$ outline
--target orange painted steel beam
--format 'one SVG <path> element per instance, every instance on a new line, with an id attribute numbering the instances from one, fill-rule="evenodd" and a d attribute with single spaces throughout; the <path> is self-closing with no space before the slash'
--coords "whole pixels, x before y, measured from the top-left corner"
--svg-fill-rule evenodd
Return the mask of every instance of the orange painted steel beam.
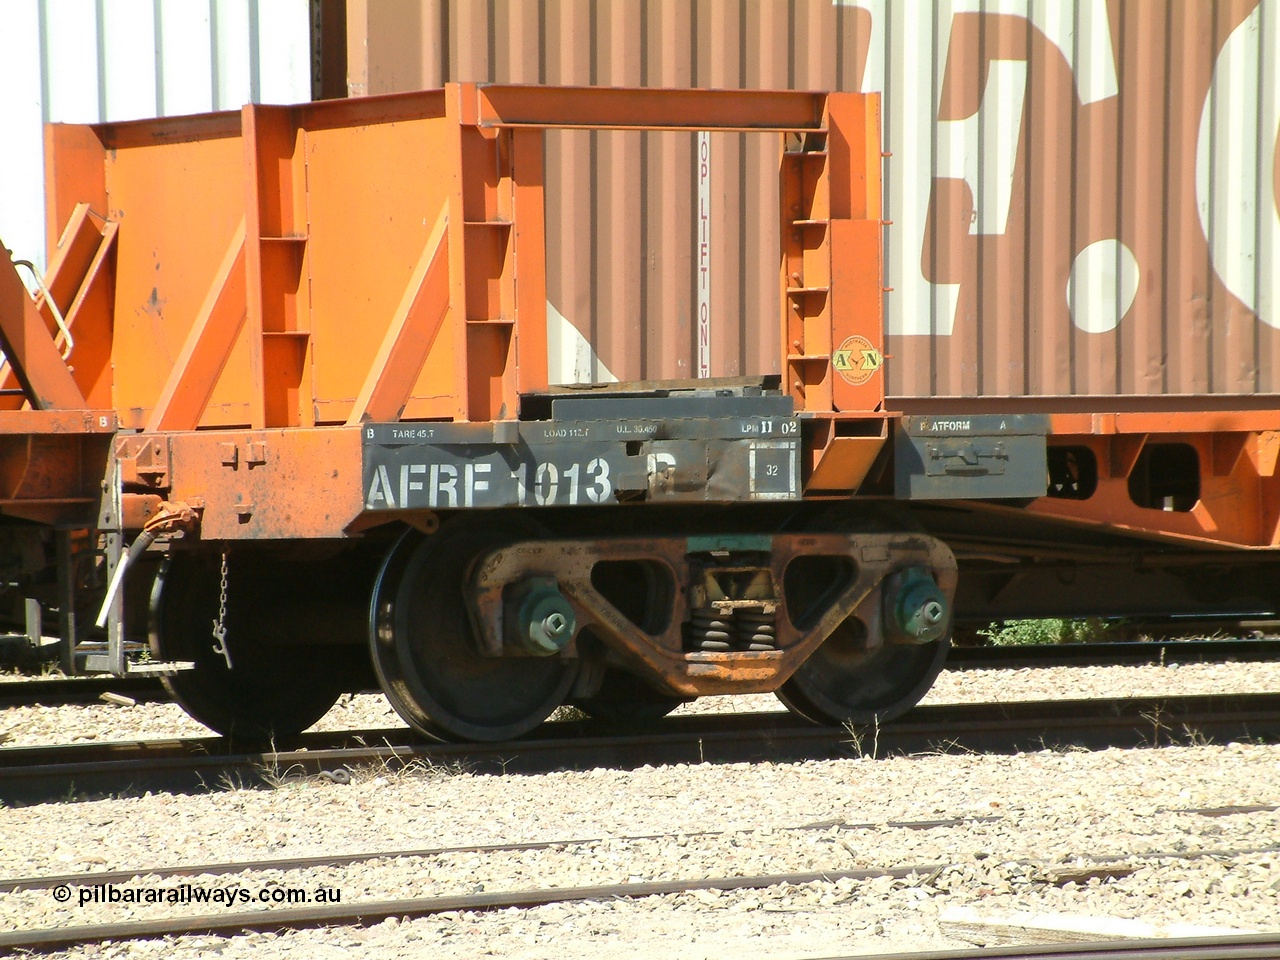
<path id="1" fill-rule="evenodd" d="M 1099 480 L 1097 491 L 1087 500 L 1040 498 L 1026 508 L 1030 513 L 1067 520 L 1104 529 L 1129 532 L 1138 535 L 1195 542 L 1205 545 L 1263 548 L 1276 546 L 1274 533 L 1267 529 L 1257 508 L 1259 494 L 1255 478 L 1252 483 L 1236 479 L 1202 491 L 1202 499 L 1189 511 L 1166 511 L 1136 506 L 1129 496 L 1127 479 Z"/>
<path id="2" fill-rule="evenodd" d="M 250 104 L 241 110 L 245 184 L 247 336 L 252 394 L 248 401 L 252 426 L 297 426 L 314 422 L 313 404 L 301 396 L 309 383 L 309 366 L 306 360 L 310 345 L 309 331 L 298 326 L 297 299 L 305 296 L 304 265 L 307 238 L 305 210 L 305 176 L 293 168 L 300 131 L 293 108 Z"/>
<path id="3" fill-rule="evenodd" d="M 1248 432 L 1280 429 L 1280 409 L 1274 410 L 1200 411 L 1166 411 L 1099 413 L 1062 413 L 1050 415 L 1051 434 L 1055 436 L 1087 436 L 1116 434 L 1153 433 Z"/>
<path id="4" fill-rule="evenodd" d="M 347 421 L 349 426 L 366 420 L 383 421 L 398 419 L 450 309 L 449 296 L 448 214 L 446 207 L 438 217 L 398 308 L 392 320 Z"/>
<path id="5" fill-rule="evenodd" d="M 847 172 L 847 176 L 833 179 L 830 205 L 834 217 L 879 221 L 881 217 L 881 178 L 879 174 L 883 161 L 880 132 L 881 101 L 879 95 L 832 93 L 827 96 L 827 122 L 830 132 L 829 147 L 833 168 Z"/>
<path id="6" fill-rule="evenodd" d="M 663 130 L 782 131 L 821 130 L 826 93 L 618 88 L 601 88 L 459 84 L 457 88 L 462 122 L 484 127 L 529 126 L 548 128 L 586 128 Z"/>
<path id="7" fill-rule="evenodd" d="M 830 162 L 831 272 L 833 375 L 833 405 L 842 412 L 883 410 L 885 395 L 885 378 L 882 367 L 884 344 L 883 226 L 881 207 L 880 97 L 833 93 L 827 99 Z"/>
<path id="8" fill-rule="evenodd" d="M 64 124 L 48 124 L 44 135 L 46 220 L 47 248 L 55 251 L 61 238 L 58 231 L 73 218 L 77 207 L 83 204 L 104 218 L 108 212 L 103 143 L 96 128 L 87 126 Z"/>
<path id="9" fill-rule="evenodd" d="M 241 133 L 241 116 L 239 111 L 220 111 L 209 113 L 113 122 L 82 126 L 70 124 L 52 124 L 46 127 L 46 132 L 86 130 L 93 134 L 98 152 L 98 166 L 102 165 L 102 152 L 136 148 L 168 145 L 239 137 Z"/>
<path id="10" fill-rule="evenodd" d="M 832 223 L 832 274 L 831 278 L 833 362 L 836 368 L 833 378 L 834 409 L 845 412 L 872 411 L 883 408 L 885 380 L 882 367 L 884 343 L 881 243 L 882 228 L 878 220 L 840 220 Z"/>
<path id="11" fill-rule="evenodd" d="M 266 426 L 266 378 L 263 350 L 265 282 L 261 237 L 266 233 L 264 208 L 269 201 L 270 182 L 263 183 L 264 153 L 271 149 L 274 132 L 274 117 L 250 103 L 242 108 L 242 122 L 244 176 L 246 185 L 244 262 L 246 311 L 244 321 L 247 332 L 250 376 L 249 417 L 251 426 L 259 429 Z"/>
<path id="12" fill-rule="evenodd" d="M 68 356 L 68 362 L 89 406 L 95 408 L 109 407 L 112 402 L 112 372 L 111 367 L 112 329 L 109 321 L 114 283 L 114 264 L 119 223 L 107 222 L 102 229 L 97 247 L 64 314 L 66 325 L 73 335 L 74 349 Z M 56 297 L 58 292 L 51 287 Z"/>
<path id="13" fill-rule="evenodd" d="M 115 412 L 110 410 L 39 410 L 27 409 L 14 411 L 5 411 L 0 418 L 0 435 L 22 434 L 26 435 L 92 433 L 110 434 L 117 430 L 118 422 Z"/>
<path id="14" fill-rule="evenodd" d="M 44 279 L 55 305 L 59 308 L 70 326 L 70 306 L 102 245 L 103 232 L 90 220 L 88 203 L 81 203 L 76 206 L 51 255 Z M 61 349 L 63 343 L 49 307 L 41 293 L 36 305 L 45 318 L 47 328 Z M 0 365 L 0 388 L 7 390 L 20 389 L 20 384 L 6 361 Z M 0 405 L 9 409 L 20 407 L 24 401 L 19 397 L 5 395 L 0 397 Z"/>
<path id="15" fill-rule="evenodd" d="M 347 99 L 320 100 L 291 107 L 297 126 L 310 130 L 320 130 L 359 127 L 365 125 L 413 121 L 431 118 L 443 118 L 446 114 L 445 100 L 446 92 L 443 87 L 431 90 L 355 97 Z"/>
<path id="16" fill-rule="evenodd" d="M 784 138 L 779 177 L 781 248 L 780 293 L 784 389 L 792 396 L 798 412 L 828 412 L 832 411 L 831 272 L 832 219 L 829 204 L 830 165 L 824 137 L 788 145 Z"/>
<path id="17" fill-rule="evenodd" d="M 86 402 L 49 331 L 44 319 L 6 255 L 0 266 L 0 345 L 25 393 L 35 409 L 84 409 Z"/>
<path id="18" fill-rule="evenodd" d="M 37 306 L 46 317 L 47 326 L 60 347 L 65 349 L 64 341 L 52 315 L 52 306 L 56 306 L 62 313 L 69 329 L 70 319 L 69 314 L 73 299 L 78 295 L 95 260 L 103 256 L 104 234 L 109 230 L 113 242 L 115 224 L 107 224 L 106 228 L 99 228 L 90 216 L 90 209 L 88 203 L 78 203 L 49 259 L 49 263 L 44 276 L 44 281 L 53 301 L 52 305 L 46 303 L 43 294 L 37 298 Z"/>
<path id="19" fill-rule="evenodd" d="M 99 254 L 103 239 L 108 230 L 114 228 L 116 224 L 109 222 L 103 227 L 99 227 L 92 216 L 89 203 L 78 203 L 50 256 L 45 276 L 45 282 L 55 301 L 64 312 L 69 310 L 71 302 L 82 285 L 93 261 Z"/>
<path id="20" fill-rule="evenodd" d="M 518 281 L 516 289 L 516 390 L 520 395 L 544 391 L 548 384 L 547 305 L 546 278 L 545 172 L 543 165 L 543 135 L 536 130 L 520 129 L 511 132 L 514 264 Z"/>
<path id="21" fill-rule="evenodd" d="M 450 319 L 455 343 L 454 382 L 454 420 L 477 422 L 515 418 L 518 401 L 515 350 L 517 319 L 515 262 L 511 251 L 514 209 L 511 174 L 512 131 L 487 134 L 461 118 L 459 101 L 452 99 L 446 102 L 450 120 L 447 147 L 455 165 L 446 202 L 449 219 L 449 283 Z"/>
<path id="22" fill-rule="evenodd" d="M 146 432 L 193 429 L 198 425 L 237 338 L 242 330 L 246 316 L 245 277 L 246 232 L 243 220 L 230 243 L 204 302 L 169 373 L 158 400 L 146 425 Z"/>
<path id="23" fill-rule="evenodd" d="M 882 224 L 879 203 L 879 105 L 877 97 L 832 94 L 824 98 L 823 132 L 786 137 L 780 168 L 781 290 L 781 323 L 784 388 L 804 413 L 865 414 L 883 409 L 885 379 L 880 369 L 883 346 Z"/>
<path id="24" fill-rule="evenodd" d="M 1160 434 L 1118 433 L 1051 437 L 1051 446 L 1086 446 L 1093 454 L 1099 467 L 1096 491 L 1086 500 L 1041 498 L 1026 508 L 1033 513 L 1148 536 L 1246 548 L 1266 548 L 1280 545 L 1280 475 L 1276 474 L 1280 453 L 1280 434 L 1275 431 L 1247 432 L 1171 432 Z M 1198 500 L 1190 510 L 1164 510 L 1136 504 L 1130 494 L 1129 478 L 1147 444 L 1184 444 L 1193 447 L 1200 465 Z"/>
<path id="25" fill-rule="evenodd" d="M 450 314 L 449 318 L 453 333 L 454 353 L 454 370 L 452 398 L 453 420 L 470 421 L 472 412 L 471 391 L 472 368 L 467 325 L 467 263 L 464 224 L 466 220 L 465 202 L 466 170 L 463 153 L 467 130 L 458 113 L 461 98 L 446 97 L 447 118 L 451 121 L 447 127 L 445 148 L 454 162 L 445 203 L 448 219 L 453 227 L 447 231 Z"/>

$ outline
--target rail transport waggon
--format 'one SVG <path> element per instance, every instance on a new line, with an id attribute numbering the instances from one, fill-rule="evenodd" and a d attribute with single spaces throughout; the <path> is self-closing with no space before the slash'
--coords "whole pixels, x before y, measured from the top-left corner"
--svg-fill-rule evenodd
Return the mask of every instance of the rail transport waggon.
<path id="1" fill-rule="evenodd" d="M 344 693 L 377 683 L 409 725 L 427 736 L 495 741 L 529 732 L 565 702 L 610 723 L 649 721 L 698 696 L 774 691 L 793 712 L 818 723 L 878 723 L 914 706 L 941 670 L 952 632 L 991 618 L 1059 615 L 1263 614 L 1276 611 L 1280 414 L 1257 395 L 1171 408 L 1164 398 L 1037 399 L 967 410 L 954 398 L 895 410 L 885 399 L 883 235 L 879 98 L 873 94 L 518 87 L 461 83 L 426 92 L 148 121 L 46 128 L 49 269 L 30 294 L 16 268 L 0 268 L 0 478 L 0 558 L 24 627 L 55 610 L 67 660 L 97 671 L 158 673 L 191 715 L 221 733 L 249 739 L 289 736 L 311 725 Z M 544 134 L 548 129 L 730 131 L 776 143 L 779 184 L 776 360 L 772 368 L 736 378 L 559 386 L 548 382 Z M 150 660 L 126 657 L 129 641 L 147 640 Z"/>

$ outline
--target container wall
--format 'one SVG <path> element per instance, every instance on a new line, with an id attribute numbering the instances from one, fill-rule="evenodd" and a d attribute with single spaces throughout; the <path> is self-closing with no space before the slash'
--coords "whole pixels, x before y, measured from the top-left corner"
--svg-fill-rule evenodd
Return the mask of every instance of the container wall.
<path id="1" fill-rule="evenodd" d="M 888 389 L 898 396 L 1250 394 L 1279 392 L 1280 256 L 1276 151 L 1280 120 L 1280 3 L 1270 0 L 916 0 L 640 0 L 634 3 L 543 0 L 473 3 L 462 0 L 348 0 L 349 89 L 355 94 L 433 87 L 446 80 L 879 91 L 885 96 L 887 236 Z M 764 136 L 573 132 L 548 139 L 548 259 L 553 377 L 563 382 L 777 372 L 777 143 Z"/>
<path id="2" fill-rule="evenodd" d="M 342 37 L 345 25 L 333 0 L 5 0 L 0 31 L 0 74 L 5 92 L 0 104 L 4 149 L 0 154 L 0 238 L 18 257 L 44 264 L 47 232 L 55 240 L 63 224 L 46 224 L 42 194 L 43 122 L 88 123 L 198 113 L 238 107 L 247 102 L 290 103 L 308 100 L 313 96 L 313 49 L 317 52 L 316 77 L 321 69 L 342 70 L 344 61 L 321 43 L 325 33 Z"/>

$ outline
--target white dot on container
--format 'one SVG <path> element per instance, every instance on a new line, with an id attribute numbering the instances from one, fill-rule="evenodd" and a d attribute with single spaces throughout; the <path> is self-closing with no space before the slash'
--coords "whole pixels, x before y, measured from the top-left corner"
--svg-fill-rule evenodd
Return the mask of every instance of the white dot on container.
<path id="1" fill-rule="evenodd" d="M 1105 239 L 1089 244 L 1074 258 L 1066 291 L 1067 303 L 1074 325 L 1087 333 L 1103 333 L 1114 329 L 1131 308 L 1139 286 L 1140 270 L 1137 259 L 1127 245 L 1117 239 Z"/>

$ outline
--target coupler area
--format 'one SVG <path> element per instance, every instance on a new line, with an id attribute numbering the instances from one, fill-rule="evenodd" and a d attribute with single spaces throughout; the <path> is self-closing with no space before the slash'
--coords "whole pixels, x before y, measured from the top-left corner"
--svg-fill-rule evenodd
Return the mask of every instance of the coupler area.
<path id="1" fill-rule="evenodd" d="M 886 646 L 931 644 L 949 635 L 957 563 L 945 543 L 920 533 L 789 533 L 650 538 L 531 540 L 505 545 L 481 555 L 472 569 L 468 602 L 481 657 L 583 657 L 637 675 L 657 689 L 682 698 L 731 693 L 755 693 L 775 691 L 839 628 L 867 654 Z M 601 674 L 583 665 L 578 686 Z M 575 688 L 575 696 L 591 695 L 591 690 Z"/>

